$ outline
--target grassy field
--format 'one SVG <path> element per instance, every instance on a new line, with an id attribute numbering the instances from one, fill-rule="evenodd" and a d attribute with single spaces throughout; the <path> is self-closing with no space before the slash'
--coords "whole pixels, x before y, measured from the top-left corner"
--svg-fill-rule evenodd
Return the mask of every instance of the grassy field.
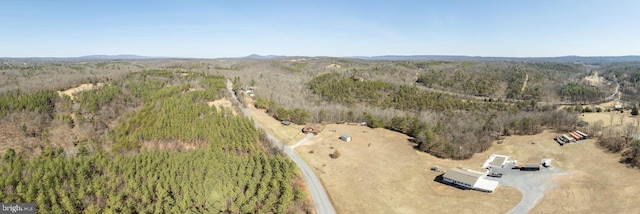
<path id="1" fill-rule="evenodd" d="M 529 162 L 537 163 L 543 158 L 553 158 L 552 164 L 567 173 L 554 181 L 555 185 L 530 213 L 548 213 L 552 212 L 573 213 L 602 212 L 617 213 L 636 213 L 640 210 L 634 201 L 629 199 L 639 195 L 640 185 L 640 171 L 628 168 L 618 162 L 619 155 L 605 153 L 594 145 L 595 140 L 572 144 L 561 147 L 551 139 L 559 133 L 548 131 L 536 135 L 507 137 L 504 144 L 496 144 L 487 151 L 474 155 L 470 160 L 456 161 L 439 159 L 427 154 L 415 151 L 405 135 L 382 129 L 371 129 L 366 127 L 342 125 L 326 125 L 325 130 L 336 130 L 336 132 L 325 131 L 296 150 L 315 170 L 323 182 L 339 213 L 423 213 L 427 210 L 431 213 L 506 213 L 518 203 L 522 196 L 517 189 L 505 186 L 499 186 L 494 193 L 483 193 L 455 188 L 433 181 L 441 173 L 430 171 L 430 167 L 437 165 L 446 170 L 452 167 L 462 167 L 480 170 L 483 163 L 491 153 L 508 155 L 522 163 Z M 347 143 L 337 139 L 342 134 L 350 134 L 354 141 Z M 337 159 L 330 159 L 329 154 L 333 153 L 334 149 L 338 149 L 342 155 Z"/>
<path id="2" fill-rule="evenodd" d="M 252 115 L 252 119 L 256 121 L 260 124 L 262 128 L 270 132 L 273 136 L 277 138 L 286 145 L 292 145 L 305 137 L 305 134 L 302 133 L 302 129 L 304 128 L 304 125 L 292 124 L 288 126 L 282 125 L 281 122 L 276 120 L 265 112 L 265 110 L 255 108 L 252 101 L 247 96 L 246 100 L 250 103 L 246 109 Z"/>
<path id="3" fill-rule="evenodd" d="M 612 112 L 589 113 L 584 113 L 580 118 L 580 119 L 590 123 L 594 123 L 598 121 L 603 121 L 603 127 L 613 126 L 614 127 L 622 127 L 629 123 L 636 125 L 640 124 L 640 116 L 632 116 L 628 110 L 623 113 L 616 111 L 610 111 Z"/>

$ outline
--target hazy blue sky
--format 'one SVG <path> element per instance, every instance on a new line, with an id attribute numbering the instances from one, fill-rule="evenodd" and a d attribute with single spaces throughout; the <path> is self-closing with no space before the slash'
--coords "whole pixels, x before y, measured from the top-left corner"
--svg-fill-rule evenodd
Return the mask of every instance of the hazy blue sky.
<path id="1" fill-rule="evenodd" d="M 371 0 L 264 1 L 202 0 L 165 1 L 111 0 L 0 0 L 0 57 L 54 56 L 59 57 L 99 54 L 133 54 L 151 56 L 201 57 L 233 57 L 259 54 L 319 56 L 430 55 L 515 56 L 519 57 L 577 55 L 588 56 L 613 55 L 640 55 L 640 1 L 598 0 L 540 0 L 530 1 L 508 0 L 496 1 L 486 0 L 381 1 Z"/>

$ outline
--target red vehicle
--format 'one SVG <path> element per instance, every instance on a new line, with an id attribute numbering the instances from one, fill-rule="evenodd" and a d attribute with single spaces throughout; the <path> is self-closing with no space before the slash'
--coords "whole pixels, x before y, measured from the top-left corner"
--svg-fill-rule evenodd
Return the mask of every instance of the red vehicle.
<path id="1" fill-rule="evenodd" d="M 573 138 L 577 140 L 581 140 L 582 138 L 582 136 L 574 132 L 571 132 L 570 134 Z"/>

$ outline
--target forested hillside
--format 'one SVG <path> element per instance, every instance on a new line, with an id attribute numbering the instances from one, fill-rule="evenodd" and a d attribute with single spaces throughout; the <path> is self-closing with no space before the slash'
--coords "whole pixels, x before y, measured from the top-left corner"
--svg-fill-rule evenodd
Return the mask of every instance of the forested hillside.
<path id="1" fill-rule="evenodd" d="M 372 128 L 383 127 L 404 133 L 415 138 L 418 149 L 443 158 L 465 159 L 476 153 L 481 152 L 489 148 L 492 140 L 499 135 L 522 134 L 533 134 L 541 132 L 544 127 L 552 127 L 558 129 L 567 129 L 577 122 L 574 114 L 562 111 L 558 111 L 548 106 L 539 106 L 535 101 L 523 102 L 504 102 L 485 100 L 465 100 L 457 96 L 423 90 L 412 86 L 392 84 L 377 80 L 367 81 L 351 77 L 338 73 L 326 73 L 312 79 L 308 84 L 312 92 L 326 102 L 345 105 L 355 108 L 365 108 L 369 106 L 397 109 L 407 113 L 403 116 L 395 116 L 389 119 L 383 118 L 376 114 L 365 111 L 359 116 L 350 111 L 340 119 L 352 122 L 365 121 Z M 427 116 L 422 116 L 423 112 L 433 112 Z"/>
<path id="2" fill-rule="evenodd" d="M 205 103 L 225 96 L 225 77 L 176 70 L 152 70 L 132 73 L 120 78 L 111 79 L 102 87 L 77 93 L 74 99 L 67 96 L 60 97 L 49 89 L 38 92 L 10 91 L 0 95 L 0 114 L 2 122 L 3 153 L 0 165 L 0 201 L 35 202 L 40 213 L 102 213 L 106 212 L 147 213 L 221 213 L 284 213 L 308 211 L 307 197 L 301 187 L 301 179 L 294 164 L 286 157 L 269 149 L 270 144 L 249 119 L 231 114 L 232 109 L 217 110 L 215 106 L 210 107 Z M 175 147 L 161 146 L 157 144 L 179 145 Z"/>
<path id="3" fill-rule="evenodd" d="M 621 84 L 620 89 L 621 92 L 624 93 L 623 99 L 629 101 L 635 101 L 640 100 L 640 62 L 626 62 L 624 63 L 614 63 L 604 66 L 603 73 L 607 79 L 617 81 Z"/>
<path id="4" fill-rule="evenodd" d="M 250 88 L 256 107 L 264 109 L 276 119 L 292 121 L 299 124 L 343 121 L 354 122 L 365 122 L 372 127 L 383 127 L 405 133 L 414 138 L 417 149 L 444 158 L 462 159 L 488 148 L 492 139 L 500 135 L 537 133 L 546 128 L 571 130 L 577 121 L 577 111 L 556 111 L 555 102 L 581 103 L 582 97 L 593 97 L 584 92 L 593 87 L 600 87 L 598 92 L 610 91 L 616 86 L 603 84 L 596 86 L 587 85 L 583 80 L 595 68 L 573 63 L 472 62 L 410 61 L 372 61 L 353 59 L 325 58 L 303 58 L 291 57 L 271 60 L 239 59 L 229 59 L 222 61 L 182 61 L 162 68 L 188 70 L 197 67 L 215 74 L 226 74 L 233 77 L 235 89 L 239 95 L 245 94 L 240 90 Z M 446 76 L 451 71 L 462 77 L 473 77 L 460 82 L 460 87 L 482 88 L 497 87 L 493 96 L 475 97 L 477 90 L 460 90 L 437 86 L 428 87 L 417 81 L 421 75 L 432 70 Z M 566 94 L 561 94 L 564 85 L 577 86 L 582 87 L 576 90 L 565 86 Z M 440 79 L 443 83 L 457 77 L 453 76 Z M 493 78 L 500 76 L 497 86 L 493 86 Z M 251 98 L 240 95 L 241 100 Z M 508 95 L 509 90 L 513 91 L 514 96 Z"/>
<path id="5" fill-rule="evenodd" d="M 605 96 L 611 94 L 613 88 L 608 85 L 589 85 L 582 82 L 581 78 L 589 75 L 596 69 L 579 64 L 542 62 L 536 63 L 501 62 L 438 62 L 424 63 L 415 63 L 416 68 L 420 70 L 417 82 L 428 87 L 470 95 L 490 97 L 497 99 L 511 99 L 545 101 L 581 102 L 586 103 L 602 101 Z"/>

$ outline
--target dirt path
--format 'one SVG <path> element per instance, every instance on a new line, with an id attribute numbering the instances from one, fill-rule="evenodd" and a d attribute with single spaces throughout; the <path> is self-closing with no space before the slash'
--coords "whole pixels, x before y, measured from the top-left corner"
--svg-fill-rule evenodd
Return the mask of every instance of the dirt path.
<path id="1" fill-rule="evenodd" d="M 105 85 L 105 83 L 99 83 L 95 84 L 82 84 L 76 87 L 72 88 L 62 91 L 57 91 L 58 94 L 61 98 L 64 95 L 70 96 L 71 100 L 75 100 L 75 94 L 84 91 L 89 90 L 93 90 L 101 87 Z"/>
<path id="2" fill-rule="evenodd" d="M 528 74 L 525 74 L 525 79 L 521 88 L 520 93 L 523 93 L 525 89 L 528 82 L 529 77 Z"/>
<path id="3" fill-rule="evenodd" d="M 101 87 L 105 85 L 105 83 L 89 84 L 91 83 L 87 84 L 82 84 L 76 87 L 67 89 L 68 90 L 61 91 L 57 91 L 58 94 L 61 98 L 66 95 L 70 97 L 70 98 L 73 102 L 75 105 L 75 94 L 76 94 L 83 91 L 89 90 L 93 90 Z M 71 113 L 70 115 L 73 122 L 75 123 L 77 118 L 75 114 L 76 113 Z"/>

